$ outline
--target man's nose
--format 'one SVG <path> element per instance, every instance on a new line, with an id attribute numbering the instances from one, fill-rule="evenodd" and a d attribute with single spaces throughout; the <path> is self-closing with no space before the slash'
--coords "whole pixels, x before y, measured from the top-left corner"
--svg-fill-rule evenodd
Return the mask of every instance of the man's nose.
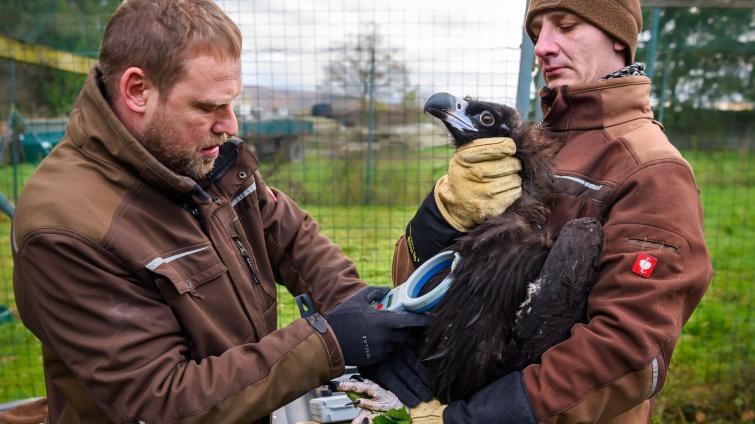
<path id="1" fill-rule="evenodd" d="M 238 122 L 231 105 L 228 105 L 218 110 L 216 120 L 212 128 L 213 133 L 219 134 L 224 133 L 230 136 L 234 136 L 238 135 Z"/>
<path id="2" fill-rule="evenodd" d="M 538 36 L 538 37 L 534 52 L 537 57 L 543 59 L 547 57 L 551 57 L 557 55 L 559 51 L 558 45 L 554 36 L 556 34 L 549 25 L 543 25 Z"/>

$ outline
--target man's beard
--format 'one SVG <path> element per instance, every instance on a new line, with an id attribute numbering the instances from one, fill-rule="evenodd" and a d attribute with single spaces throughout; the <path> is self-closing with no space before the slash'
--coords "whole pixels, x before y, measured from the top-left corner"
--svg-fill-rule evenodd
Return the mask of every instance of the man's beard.
<path id="1" fill-rule="evenodd" d="M 202 155 L 201 150 L 209 147 L 222 145 L 227 139 L 227 134 L 217 135 L 210 134 L 192 145 L 182 145 L 177 142 L 176 132 L 169 121 L 159 112 L 148 125 L 144 134 L 144 146 L 157 160 L 177 174 L 190 177 L 196 181 L 200 181 L 208 175 L 212 169 L 216 158 L 209 158 Z"/>

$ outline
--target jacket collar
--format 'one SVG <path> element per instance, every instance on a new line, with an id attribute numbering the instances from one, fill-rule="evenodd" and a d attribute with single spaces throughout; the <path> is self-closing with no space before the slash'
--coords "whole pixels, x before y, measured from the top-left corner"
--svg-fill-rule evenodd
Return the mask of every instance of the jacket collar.
<path id="1" fill-rule="evenodd" d="M 147 183 L 168 194 L 193 194 L 196 200 L 208 200 L 209 197 L 198 183 L 191 178 L 177 174 L 158 161 L 127 129 L 116 115 L 105 98 L 99 70 L 95 67 L 91 72 L 74 106 L 67 128 L 74 145 L 89 156 L 110 162 L 114 161 L 140 177 Z M 235 159 L 238 150 L 244 146 L 240 139 L 229 139 L 228 143 L 221 147 L 221 152 Z M 222 163 L 226 171 L 228 160 L 217 159 L 216 163 Z M 213 170 L 212 174 L 219 178 L 219 173 Z"/>
<path id="2" fill-rule="evenodd" d="M 653 119 L 653 114 L 649 103 L 650 81 L 646 76 L 629 76 L 620 78 L 597 81 L 593 83 L 570 86 L 563 86 L 552 89 L 545 87 L 540 91 L 541 102 L 544 118 L 540 126 L 543 130 L 556 131 L 601 129 L 638 119 Z"/>

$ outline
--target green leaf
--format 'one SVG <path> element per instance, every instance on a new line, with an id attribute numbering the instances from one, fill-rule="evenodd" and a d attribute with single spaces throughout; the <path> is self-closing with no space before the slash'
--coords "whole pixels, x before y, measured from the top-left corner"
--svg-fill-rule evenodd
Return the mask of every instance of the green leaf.
<path id="1" fill-rule="evenodd" d="M 399 408 L 390 410 L 385 413 L 376 416 L 373 420 L 373 424 L 411 424 L 412 422 L 411 418 L 408 412 L 405 408 Z"/>
<path id="2" fill-rule="evenodd" d="M 388 417 L 384 415 L 377 415 L 373 420 L 373 424 L 396 424 L 396 421 L 395 421 Z"/>
<path id="3" fill-rule="evenodd" d="M 409 414 L 406 409 L 407 408 L 400 408 L 394 409 L 387 411 L 387 413 L 386 414 L 391 418 L 395 420 L 411 422 L 411 418 Z"/>
<path id="4" fill-rule="evenodd" d="M 364 399 L 369 398 L 369 396 L 363 393 L 351 391 L 346 391 L 345 393 L 350 400 L 355 401 L 353 400 Z"/>

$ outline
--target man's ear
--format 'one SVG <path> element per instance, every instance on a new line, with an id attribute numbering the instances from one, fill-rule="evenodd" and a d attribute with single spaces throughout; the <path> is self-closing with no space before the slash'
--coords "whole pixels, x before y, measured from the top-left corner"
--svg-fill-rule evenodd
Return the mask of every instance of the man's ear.
<path id="1" fill-rule="evenodd" d="M 624 44 L 618 41 L 613 41 L 613 50 L 618 53 L 623 53 L 627 48 Z"/>
<path id="2" fill-rule="evenodd" d="M 128 110 L 138 114 L 145 114 L 147 103 L 150 97 L 157 97 L 157 91 L 150 81 L 146 77 L 144 70 L 137 67 L 130 67 L 123 72 L 119 80 L 118 91 L 118 96 Z"/>
<path id="3" fill-rule="evenodd" d="M 628 47 L 622 43 L 618 41 L 613 41 L 613 51 L 618 58 L 619 56 L 625 67 L 626 66 L 631 64 L 631 59 Z"/>

